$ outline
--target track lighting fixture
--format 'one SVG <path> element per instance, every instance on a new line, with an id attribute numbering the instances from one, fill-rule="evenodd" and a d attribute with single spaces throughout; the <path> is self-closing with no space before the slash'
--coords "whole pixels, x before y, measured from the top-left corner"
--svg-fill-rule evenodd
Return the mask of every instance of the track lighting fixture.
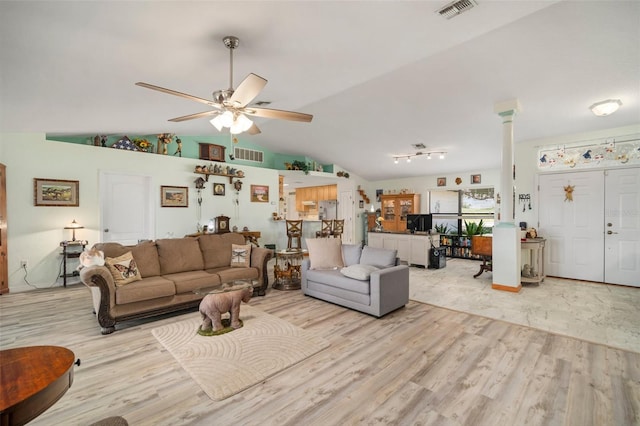
<path id="1" fill-rule="evenodd" d="M 439 159 L 445 159 L 446 152 L 442 151 L 438 151 L 424 152 L 419 151 L 413 154 L 395 155 L 393 157 L 395 165 L 396 163 L 397 165 L 400 159 L 406 159 L 406 162 L 409 163 L 411 162 L 411 158 L 419 156 L 426 156 L 429 161 L 433 155 L 438 155 Z"/>

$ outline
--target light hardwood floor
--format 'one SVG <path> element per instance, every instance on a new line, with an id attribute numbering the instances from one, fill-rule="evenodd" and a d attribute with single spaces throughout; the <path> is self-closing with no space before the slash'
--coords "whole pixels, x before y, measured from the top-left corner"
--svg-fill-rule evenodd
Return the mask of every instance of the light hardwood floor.
<path id="1" fill-rule="evenodd" d="M 45 344 L 69 347 L 83 363 L 76 368 L 73 386 L 61 400 L 31 424 L 36 425 L 85 425 L 112 415 L 121 415 L 132 425 L 346 425 L 350 424 L 403 425 L 640 425 L 640 355 L 520 326 L 414 302 L 380 320 L 302 295 L 299 291 L 286 292 L 269 289 L 266 297 L 256 297 L 249 303 L 298 326 L 319 333 L 331 342 L 330 348 L 220 403 L 210 400 L 151 334 L 151 329 L 178 319 L 179 315 L 128 323 L 112 335 L 102 336 L 91 309 L 90 293 L 83 285 L 0 296 L 0 348 Z"/>

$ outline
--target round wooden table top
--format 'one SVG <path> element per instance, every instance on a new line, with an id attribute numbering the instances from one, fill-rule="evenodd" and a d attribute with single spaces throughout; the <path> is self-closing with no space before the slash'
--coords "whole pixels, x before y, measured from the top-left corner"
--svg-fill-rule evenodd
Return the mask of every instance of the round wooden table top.
<path id="1" fill-rule="evenodd" d="M 73 375 L 74 353 L 67 348 L 54 346 L 31 346 L 4 350 L 0 351 L 0 415 L 2 424 L 23 424 L 38 416 L 64 395 L 73 382 Z"/>

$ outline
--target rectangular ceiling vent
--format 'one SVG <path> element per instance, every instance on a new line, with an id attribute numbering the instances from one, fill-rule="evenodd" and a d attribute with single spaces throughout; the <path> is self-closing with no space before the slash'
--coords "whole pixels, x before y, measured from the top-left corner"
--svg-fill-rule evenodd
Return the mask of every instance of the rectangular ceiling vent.
<path id="1" fill-rule="evenodd" d="M 263 163 L 264 152 L 250 149 L 234 147 L 234 155 L 235 159 L 240 160 L 250 161 L 254 162 Z"/>
<path id="2" fill-rule="evenodd" d="M 450 19 L 472 8 L 477 5 L 477 2 L 473 0 L 460 0 L 451 3 L 438 10 L 439 14 L 447 19 Z"/>

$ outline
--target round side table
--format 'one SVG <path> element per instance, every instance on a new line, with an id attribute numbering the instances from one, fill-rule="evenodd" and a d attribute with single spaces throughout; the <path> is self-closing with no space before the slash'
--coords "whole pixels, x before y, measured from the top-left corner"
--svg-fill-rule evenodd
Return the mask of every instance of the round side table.
<path id="1" fill-rule="evenodd" d="M 275 252 L 276 263 L 274 267 L 274 281 L 272 288 L 280 290 L 297 290 L 301 288 L 301 275 L 300 266 L 307 250 L 281 250 Z"/>

